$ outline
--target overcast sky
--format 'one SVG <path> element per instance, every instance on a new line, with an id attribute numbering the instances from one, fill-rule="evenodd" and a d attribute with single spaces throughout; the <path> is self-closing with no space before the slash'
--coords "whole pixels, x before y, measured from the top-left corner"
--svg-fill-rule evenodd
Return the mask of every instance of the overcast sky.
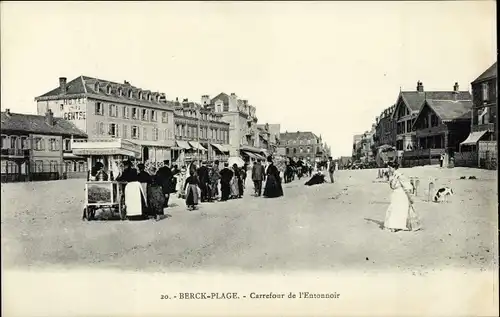
<path id="1" fill-rule="evenodd" d="M 333 156 L 351 155 L 353 135 L 367 130 L 382 110 L 395 102 L 400 89 L 414 90 L 418 79 L 423 82 L 425 90 L 449 90 L 458 81 L 462 90 L 470 90 L 470 83 L 496 60 L 496 31 L 495 2 L 491 1 L 445 2 L 284 2 L 163 3 L 159 2 L 141 3 L 130 2 L 94 3 L 75 2 L 43 3 L 1 3 L 1 93 L 2 109 L 10 108 L 12 112 L 36 113 L 34 98 L 56 87 L 59 77 L 73 78 L 84 75 L 120 82 L 127 79 L 133 86 L 166 93 L 168 99 L 183 98 L 199 101 L 202 94 L 214 96 L 220 92 L 234 93 L 256 106 L 259 123 L 280 123 L 283 131 L 313 131 L 331 145 Z"/>

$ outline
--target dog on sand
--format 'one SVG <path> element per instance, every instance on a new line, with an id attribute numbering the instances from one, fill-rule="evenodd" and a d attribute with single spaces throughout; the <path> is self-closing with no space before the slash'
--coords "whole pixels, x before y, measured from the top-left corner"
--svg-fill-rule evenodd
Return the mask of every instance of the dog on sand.
<path id="1" fill-rule="evenodd" d="M 444 187 L 439 189 L 438 189 L 434 197 L 434 202 L 447 202 L 448 197 L 453 196 L 454 193 L 453 192 L 452 188 L 448 187 Z"/>

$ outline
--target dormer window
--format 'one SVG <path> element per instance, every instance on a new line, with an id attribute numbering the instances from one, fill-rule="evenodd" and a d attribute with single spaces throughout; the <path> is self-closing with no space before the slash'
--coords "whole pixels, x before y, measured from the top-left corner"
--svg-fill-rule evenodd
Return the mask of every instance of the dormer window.
<path id="1" fill-rule="evenodd" d="M 148 93 L 147 96 L 147 100 L 150 101 L 152 100 L 151 96 L 152 95 Z"/>
<path id="2" fill-rule="evenodd" d="M 132 98 L 133 97 L 133 93 L 132 89 L 129 89 L 128 92 L 128 98 Z"/>
<path id="3" fill-rule="evenodd" d="M 99 92 L 99 82 L 96 82 L 94 85 L 94 90 L 97 92 Z"/>
<path id="4" fill-rule="evenodd" d="M 138 99 L 142 99 L 143 97 L 143 92 L 141 91 L 139 91 L 138 95 Z"/>
<path id="5" fill-rule="evenodd" d="M 122 87 L 119 87 L 117 91 L 119 96 L 122 96 L 123 92 L 123 91 Z"/>
<path id="6" fill-rule="evenodd" d="M 110 85 L 108 84 L 106 87 L 106 92 L 107 94 L 111 94 L 111 90 L 112 90 Z"/>

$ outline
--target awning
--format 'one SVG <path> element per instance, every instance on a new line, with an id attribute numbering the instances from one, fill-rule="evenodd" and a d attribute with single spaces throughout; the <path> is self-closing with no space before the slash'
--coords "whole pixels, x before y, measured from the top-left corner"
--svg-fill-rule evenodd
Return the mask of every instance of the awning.
<path id="1" fill-rule="evenodd" d="M 185 141 L 176 140 L 176 143 L 179 148 L 188 150 L 192 148 L 191 147 L 188 143 L 189 142 Z"/>
<path id="2" fill-rule="evenodd" d="M 84 157 L 82 156 L 78 156 L 73 153 L 63 153 L 63 159 L 83 159 Z"/>
<path id="3" fill-rule="evenodd" d="M 219 144 L 212 143 L 210 144 L 214 147 L 219 151 L 223 153 L 229 152 L 229 149 L 228 149 L 223 146 Z"/>
<path id="4" fill-rule="evenodd" d="M 465 141 L 461 142 L 461 145 L 472 145 L 476 144 L 487 131 L 479 131 L 475 132 L 471 132 Z"/>
<path id="5" fill-rule="evenodd" d="M 243 145 L 244 146 L 240 146 L 240 150 L 241 150 L 249 152 L 259 153 L 262 152 L 262 149 L 251 146 Z"/>
<path id="6" fill-rule="evenodd" d="M 199 143 L 200 142 L 193 141 L 189 141 L 189 144 L 194 148 L 192 149 L 197 150 L 205 151 L 208 150 Z"/>
<path id="7" fill-rule="evenodd" d="M 117 155 L 121 155 L 133 157 L 139 157 L 136 152 L 124 149 L 116 148 L 103 148 L 101 149 L 73 149 L 73 154 L 76 155 L 87 155 L 98 156 Z"/>
<path id="8" fill-rule="evenodd" d="M 246 151 L 242 151 L 244 150 L 240 151 L 245 155 L 249 157 L 250 158 L 257 159 L 261 159 L 261 157 L 260 157 L 254 153 Z"/>

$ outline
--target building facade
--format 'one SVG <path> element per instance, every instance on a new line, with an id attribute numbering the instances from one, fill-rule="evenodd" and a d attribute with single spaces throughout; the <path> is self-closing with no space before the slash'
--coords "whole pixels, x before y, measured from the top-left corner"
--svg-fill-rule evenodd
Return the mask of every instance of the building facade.
<path id="1" fill-rule="evenodd" d="M 403 159 L 403 166 L 408 167 L 420 165 L 439 164 L 439 159 L 442 154 L 452 157 L 454 153 L 459 151 L 460 143 L 466 139 L 470 130 L 470 126 L 472 105 L 472 101 L 468 100 L 438 100 L 426 99 L 423 104 L 416 118 L 412 128 L 416 136 L 416 145 L 414 150 L 404 152 Z"/>
<path id="2" fill-rule="evenodd" d="M 384 145 L 388 145 L 395 146 L 396 138 L 394 121 L 392 119 L 392 114 L 394 110 L 395 106 L 394 104 L 393 106 L 386 108 L 379 116 L 376 121 L 376 125 L 374 139 L 375 145 L 378 147 Z"/>
<path id="3" fill-rule="evenodd" d="M 485 71 L 476 79 L 471 83 L 473 100 L 473 105 L 471 117 L 471 131 L 466 140 L 461 143 L 461 151 L 460 158 L 456 160 L 458 165 L 465 166 L 483 167 L 493 169 L 497 169 L 497 143 L 498 135 L 497 112 L 497 64 L 496 62 Z"/>
<path id="4" fill-rule="evenodd" d="M 396 140 L 395 144 L 399 160 L 402 160 L 403 152 L 408 151 L 413 151 L 416 146 L 416 134 L 412 128 L 416 118 L 423 104 L 426 99 L 441 100 L 473 100 L 469 91 L 459 91 L 459 86 L 456 82 L 452 91 L 425 91 L 422 82 L 418 81 L 417 84 L 416 91 L 401 91 L 398 96 L 392 116 L 393 124 L 395 125 L 396 133 Z"/>
<path id="5" fill-rule="evenodd" d="M 70 121 L 77 127 L 88 135 L 89 140 L 116 138 L 133 142 L 141 147 L 141 155 L 140 160 L 148 164 L 155 164 L 171 158 L 171 149 L 175 146 L 174 123 L 174 107 L 172 102 L 166 100 L 165 94 L 150 91 L 135 87 L 125 80 L 123 84 L 86 76 L 80 76 L 68 82 L 63 76 L 59 80 L 59 86 L 52 90 L 36 98 L 38 115 L 51 110 L 55 117 L 60 117 Z"/>
<path id="6" fill-rule="evenodd" d="M 222 121 L 222 113 L 216 113 L 209 107 L 205 107 L 197 103 L 189 102 L 187 98 L 180 102 L 177 100 L 174 104 L 175 109 L 174 116 L 176 147 L 172 154 L 172 159 L 174 163 L 183 165 L 198 160 L 207 160 L 212 161 L 217 160 L 222 161 L 226 161 L 229 155 L 229 123 Z"/>
<path id="7" fill-rule="evenodd" d="M 7 108 L 5 112 L 1 112 L 1 178 L 2 182 L 21 181 L 46 180 L 84 176 L 87 170 L 86 160 L 72 155 L 71 150 L 71 141 L 75 139 L 85 139 L 87 135 L 70 122 L 60 118 L 55 118 L 50 110 L 43 116 L 12 113 Z"/>
<path id="8" fill-rule="evenodd" d="M 267 153 L 267 149 L 261 147 L 261 143 L 266 144 L 261 140 L 257 124 L 258 120 L 256 114 L 256 108 L 249 104 L 247 100 L 239 99 L 235 93 L 227 94 L 223 92 L 211 99 L 209 95 L 203 95 L 201 101 L 202 105 L 218 114 L 222 114 L 222 121 L 229 123 L 229 151 L 231 156 L 241 156 L 247 160 L 251 159 L 264 158 Z"/>
<path id="9" fill-rule="evenodd" d="M 260 147 L 266 150 L 268 154 L 273 154 L 277 153 L 277 148 L 279 144 L 280 124 L 271 124 L 265 123 L 267 124 L 257 124 L 258 131 L 260 140 Z"/>
<path id="10" fill-rule="evenodd" d="M 310 163 L 323 161 L 328 158 L 328 154 L 325 148 L 321 137 L 316 136 L 313 132 L 303 132 L 299 131 L 295 132 L 287 132 L 280 134 L 280 143 L 278 152 L 283 155 L 297 160 L 299 159 Z"/>

